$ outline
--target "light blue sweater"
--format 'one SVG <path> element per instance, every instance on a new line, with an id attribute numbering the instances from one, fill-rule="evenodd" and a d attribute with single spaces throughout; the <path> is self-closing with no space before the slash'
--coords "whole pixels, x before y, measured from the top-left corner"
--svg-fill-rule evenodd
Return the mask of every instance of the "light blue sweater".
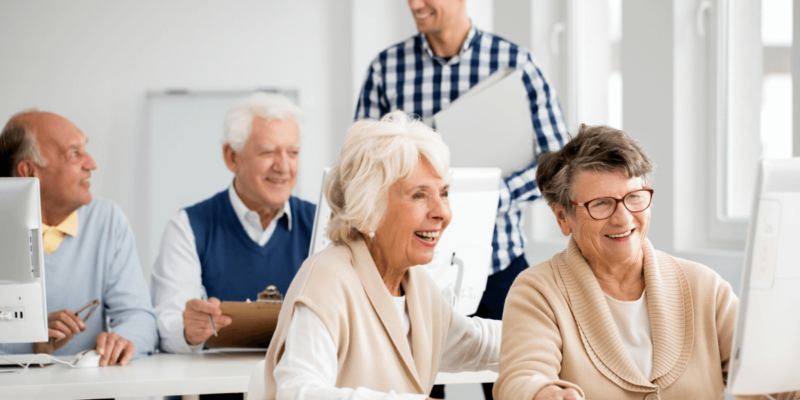
<path id="1" fill-rule="evenodd" d="M 118 206 L 108 200 L 94 199 L 91 203 L 78 209 L 79 230 L 76 237 L 66 236 L 56 251 L 51 254 L 44 254 L 46 292 L 48 313 L 66 309 L 76 311 L 94 299 L 99 299 L 100 305 L 86 322 L 87 329 L 76 336 L 54 354 L 59 355 L 71 355 L 94 347 L 96 336 L 106 328 L 135 343 L 135 359 L 153 353 L 158 343 L 156 318 L 136 250 L 135 239 L 126 217 Z M 0 354 L 24 354 L 32 352 L 32 343 L 20 344 L 0 344 Z M 106 327 L 106 316 L 110 322 Z"/>

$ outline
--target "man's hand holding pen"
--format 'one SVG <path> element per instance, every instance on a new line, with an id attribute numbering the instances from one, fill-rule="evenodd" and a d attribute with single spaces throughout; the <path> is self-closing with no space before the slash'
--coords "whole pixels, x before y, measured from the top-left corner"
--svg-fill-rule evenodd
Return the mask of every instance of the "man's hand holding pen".
<path id="1" fill-rule="evenodd" d="M 204 342 L 218 331 L 230 325 L 232 321 L 231 317 L 223 314 L 220 308 L 220 303 L 219 299 L 213 297 L 208 300 L 196 299 L 192 299 L 186 303 L 186 307 L 183 313 L 184 327 L 184 337 L 189 345 L 197 345 Z"/>
<path id="2" fill-rule="evenodd" d="M 84 321 L 69 309 L 56 311 L 48 314 L 48 335 L 50 339 L 48 342 L 34 343 L 33 348 L 34 353 L 42 353 L 51 354 L 67 344 L 73 337 L 87 329 Z"/>

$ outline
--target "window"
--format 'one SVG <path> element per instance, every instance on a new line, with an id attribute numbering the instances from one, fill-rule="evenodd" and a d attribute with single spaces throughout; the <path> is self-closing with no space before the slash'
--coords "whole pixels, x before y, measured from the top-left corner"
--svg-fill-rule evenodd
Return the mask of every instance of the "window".
<path id="1" fill-rule="evenodd" d="M 623 129 L 622 124 L 622 85 L 621 62 L 622 22 L 622 0 L 609 0 L 608 3 L 609 40 L 611 48 L 611 66 L 608 81 L 608 125 L 618 129 Z"/>
<path id="2" fill-rule="evenodd" d="M 722 63 L 723 73 L 728 74 L 727 127 L 722 133 L 724 146 L 721 185 L 721 219 L 745 221 L 749 216 L 752 204 L 757 161 L 762 158 L 788 158 L 792 156 L 792 89 L 791 60 L 793 4 L 791 0 L 763 0 L 750 2 L 730 2 L 728 18 L 727 63 Z"/>

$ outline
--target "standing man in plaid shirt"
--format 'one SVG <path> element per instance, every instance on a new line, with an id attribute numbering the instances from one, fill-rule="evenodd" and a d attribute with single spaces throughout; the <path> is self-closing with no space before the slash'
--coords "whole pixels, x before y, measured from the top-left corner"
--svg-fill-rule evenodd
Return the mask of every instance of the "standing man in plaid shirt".
<path id="1" fill-rule="evenodd" d="M 379 54 L 370 65 L 365 82 L 359 96 L 355 118 L 378 118 L 398 108 L 417 115 L 430 125 L 434 114 L 443 109 L 481 80 L 498 70 L 512 67 L 523 71 L 522 81 L 527 91 L 535 135 L 536 155 L 560 149 L 566 139 L 566 126 L 554 88 L 550 86 L 527 50 L 499 37 L 476 28 L 467 16 L 464 0 L 408 0 L 419 34 L 390 47 Z M 516 276 L 528 266 L 524 256 L 525 238 L 522 226 L 521 203 L 532 201 L 541 196 L 535 181 L 537 160 L 532 160 L 530 165 L 505 177 L 500 186 L 500 198 L 493 240 L 493 260 L 487 285 L 476 316 L 501 320 L 506 296 Z M 435 387 L 431 397 L 443 398 L 443 389 Z M 486 398 L 491 399 L 491 384 L 483 384 Z"/>

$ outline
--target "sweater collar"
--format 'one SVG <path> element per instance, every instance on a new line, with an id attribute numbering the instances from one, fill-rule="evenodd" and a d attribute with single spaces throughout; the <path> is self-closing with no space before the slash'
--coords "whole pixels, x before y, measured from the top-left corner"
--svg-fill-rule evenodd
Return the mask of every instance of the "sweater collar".
<path id="1" fill-rule="evenodd" d="M 598 282 L 574 239 L 570 239 L 568 249 L 552 258 L 551 264 L 560 290 L 569 304 L 579 328 L 584 345 L 595 367 L 609 379 L 627 390 L 644 392 L 667 387 L 678 378 L 685 367 L 692 349 L 693 341 L 693 314 L 691 294 L 686 276 L 677 261 L 664 253 L 655 251 L 648 239 L 643 243 L 643 271 L 648 298 L 653 344 L 653 372 L 649 379 L 644 377 L 625 348 Z"/>
<path id="2" fill-rule="evenodd" d="M 385 286 L 363 239 L 357 238 L 347 243 L 351 253 L 351 261 L 369 299 L 407 369 L 421 393 L 425 392 L 424 388 L 429 386 L 429 382 L 423 382 L 421 377 L 427 380 L 430 375 L 432 350 L 430 326 L 424 323 L 422 302 L 419 297 L 420 293 L 420 273 L 426 273 L 410 267 L 406 272 L 402 282 L 405 291 L 412 336 L 413 354 L 403 330 L 401 318 L 389 292 Z"/>

